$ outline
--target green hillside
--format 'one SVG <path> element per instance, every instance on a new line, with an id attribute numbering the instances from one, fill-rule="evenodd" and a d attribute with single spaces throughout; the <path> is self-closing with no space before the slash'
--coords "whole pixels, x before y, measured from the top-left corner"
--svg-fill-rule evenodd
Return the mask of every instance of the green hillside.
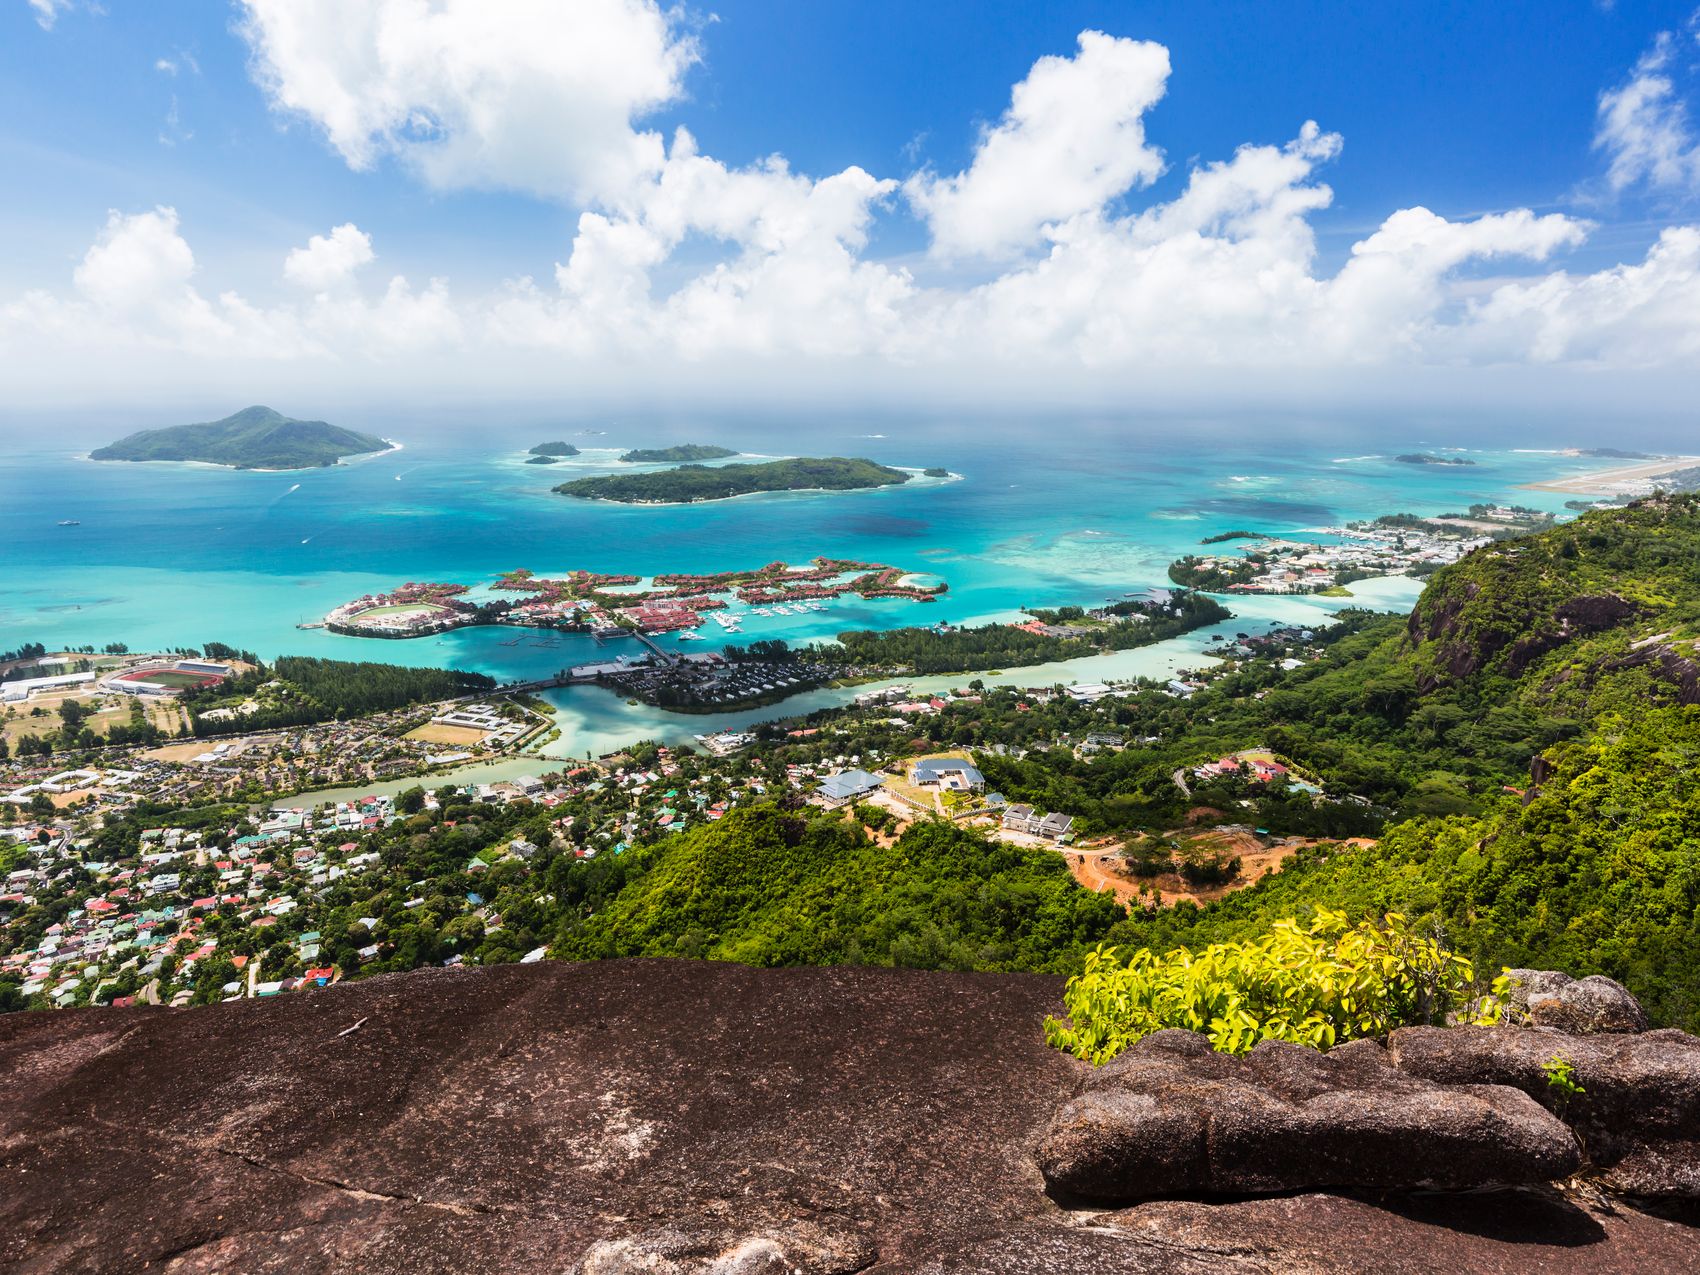
<path id="1" fill-rule="evenodd" d="M 1423 931 L 1438 931 L 1485 970 L 1506 966 L 1561 969 L 1578 976 L 1601 972 L 1628 985 L 1658 1023 L 1700 1031 L 1700 790 L 1694 783 L 1695 758 L 1700 756 L 1700 708 L 1690 706 L 1604 720 L 1590 738 L 1552 750 L 1542 759 L 1542 780 L 1523 796 L 1506 793 L 1482 816 L 1408 820 L 1390 827 L 1374 848 L 1308 850 L 1279 873 L 1202 910 L 1186 905 L 1119 925 L 1116 941 L 1161 949 L 1255 936 L 1284 916 L 1310 917 L 1318 907 L 1342 909 L 1355 917 L 1402 911 Z"/>
<path id="2" fill-rule="evenodd" d="M 637 955 L 709 957 L 765 966 L 795 964 L 891 964 L 932 968 L 1060 971 L 1076 967 L 1084 949 L 1105 936 L 1122 911 L 1112 900 L 1079 890 L 1056 854 L 1007 847 L 946 824 L 915 824 L 891 846 L 879 846 L 855 823 L 814 810 L 787 813 L 770 805 L 738 808 L 718 822 L 661 843 L 634 870 L 623 890 L 584 920 L 571 923 L 552 949 L 557 956 L 591 958 Z"/>
<path id="3" fill-rule="evenodd" d="M 826 458 L 799 458 L 761 463 L 742 463 L 713 467 L 690 464 L 656 472 L 582 478 L 555 487 L 556 492 L 576 497 L 628 503 L 693 503 L 758 492 L 800 490 L 853 490 L 907 483 L 908 473 L 859 458 L 830 457 Z"/>
<path id="4" fill-rule="evenodd" d="M 91 459 L 117 461 L 194 461 L 242 469 L 282 470 L 323 467 L 335 464 L 343 457 L 389 450 L 391 445 L 379 437 L 316 421 L 292 420 L 265 406 L 252 406 L 219 421 L 140 431 L 92 452 Z"/>
<path id="5" fill-rule="evenodd" d="M 1694 643 L 1700 617 L 1700 498 L 1666 496 L 1484 549 L 1436 575 L 1410 618 L 1348 614 L 1319 660 L 1288 672 L 1270 664 L 1226 678 L 1185 702 L 1151 692 L 1115 706 L 1118 726 L 1155 742 L 1089 759 L 1039 744 L 1022 756 L 977 754 L 990 784 L 1011 799 L 1074 813 L 1094 831 L 1175 828 L 1199 797 L 1179 790 L 1171 773 L 1233 749 L 1264 743 L 1359 802 L 1314 804 L 1303 793 L 1210 792 L 1229 809 L 1241 794 L 1254 804 L 1236 816 L 1326 835 L 1381 830 L 1378 845 L 1306 849 L 1282 871 L 1203 909 L 1190 904 L 1116 921 L 1113 940 L 1162 950 L 1266 933 L 1275 920 L 1330 907 L 1360 917 L 1398 909 L 1489 969 L 1505 964 L 1605 973 L 1627 983 L 1660 1022 L 1700 1028 L 1700 789 L 1693 781 L 1700 736 Z M 919 824 L 887 850 L 849 825 L 756 809 L 647 850 L 644 870 L 557 945 L 558 955 L 694 954 L 759 963 L 916 960 L 923 934 L 930 963 L 997 968 L 1070 969 L 1116 908 L 1061 876 L 1059 855 L 986 848 L 977 836 L 945 825 Z M 954 716 L 935 742 L 1009 741 L 1038 711 L 1002 718 L 1009 695 L 988 694 L 972 715 Z"/>

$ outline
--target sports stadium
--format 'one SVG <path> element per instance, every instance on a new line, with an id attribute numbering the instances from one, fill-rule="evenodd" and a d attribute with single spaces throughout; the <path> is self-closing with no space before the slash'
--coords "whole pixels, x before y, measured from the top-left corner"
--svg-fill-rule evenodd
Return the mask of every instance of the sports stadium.
<path id="1" fill-rule="evenodd" d="M 229 665 L 197 659 L 182 659 L 174 661 L 157 661 L 131 667 L 102 680 L 101 687 L 106 690 L 139 695 L 175 694 L 198 687 L 213 685 L 228 678 L 234 672 Z"/>

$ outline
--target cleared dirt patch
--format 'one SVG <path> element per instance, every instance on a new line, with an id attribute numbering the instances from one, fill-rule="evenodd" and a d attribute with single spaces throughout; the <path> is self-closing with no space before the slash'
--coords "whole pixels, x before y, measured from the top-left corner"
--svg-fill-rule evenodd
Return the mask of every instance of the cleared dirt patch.
<path id="1" fill-rule="evenodd" d="M 1172 871 L 1152 877 L 1135 877 L 1123 868 L 1117 845 L 1102 843 L 1063 850 L 1071 873 L 1087 890 L 1113 889 L 1119 902 L 1128 904 L 1136 900 L 1151 904 L 1151 887 L 1156 887 L 1156 905 L 1171 906 L 1184 899 L 1203 905 L 1250 886 L 1276 870 L 1303 847 L 1326 843 L 1320 839 L 1287 838 L 1268 844 L 1248 830 L 1216 828 L 1202 834 L 1174 833 L 1170 837 L 1240 856 L 1241 866 L 1235 878 L 1222 884 L 1194 885 Z M 1359 847 L 1374 846 L 1374 839 L 1357 838 L 1329 844 Z"/>
<path id="2" fill-rule="evenodd" d="M 428 723 L 408 733 L 404 738 L 423 742 L 461 745 L 482 743 L 485 738 L 485 732 L 477 728 L 434 723 Z"/>

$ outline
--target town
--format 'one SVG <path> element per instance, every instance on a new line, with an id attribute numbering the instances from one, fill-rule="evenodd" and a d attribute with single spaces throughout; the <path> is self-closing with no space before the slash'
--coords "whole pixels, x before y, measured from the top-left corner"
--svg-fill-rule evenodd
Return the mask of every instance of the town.
<path id="1" fill-rule="evenodd" d="M 1317 812 L 1359 808 L 1302 779 L 1268 753 L 1201 757 L 1175 781 L 1189 803 L 1220 799 L 1197 790 L 1236 794 L 1218 829 L 1188 828 L 1159 867 L 1145 841 L 1124 840 L 1075 812 L 1004 796 L 994 775 L 1012 775 L 1032 757 L 1069 755 L 1088 768 L 1161 742 L 1170 709 L 1224 677 L 1300 666 L 1322 652 L 1309 629 L 1223 640 L 1223 662 L 1162 684 L 1136 681 L 1089 687 L 988 687 L 978 678 L 948 693 L 917 696 L 905 685 L 870 688 L 848 707 L 699 740 L 701 750 L 646 744 L 576 763 L 531 756 L 536 772 L 486 783 L 420 773 L 432 767 L 492 755 L 517 756 L 543 726 L 525 705 L 497 698 L 443 703 L 206 746 L 172 759 L 139 747 L 105 749 L 99 761 L 52 774 L 31 760 L 6 763 L 0 814 L 0 996 L 39 1007 L 142 1002 L 175 1005 L 275 995 L 417 964 L 542 960 L 567 899 L 591 889 L 603 862 L 620 862 L 752 802 L 781 802 L 853 819 L 888 836 L 917 821 L 946 820 L 1033 853 L 1058 854 L 1089 888 L 1113 890 L 1120 901 L 1155 906 L 1260 875 L 1304 841 L 1261 826 L 1264 792 Z M 321 802 L 290 797 L 309 784 L 382 782 L 384 791 Z M 1210 834 L 1230 849 L 1201 854 L 1193 843 Z"/>
<path id="2" fill-rule="evenodd" d="M 1349 595 L 1349 584 L 1372 577 L 1402 574 L 1424 577 L 1494 540 L 1539 529 L 1553 522 L 1549 514 L 1517 506 L 1477 506 L 1464 513 L 1425 518 L 1401 514 L 1286 536 L 1267 536 L 1253 531 L 1236 531 L 1209 538 L 1206 544 L 1237 540 L 1250 542 L 1233 554 L 1187 555 L 1170 564 L 1168 575 L 1175 583 L 1217 593 Z M 1327 539 L 1308 540 L 1306 533 Z"/>

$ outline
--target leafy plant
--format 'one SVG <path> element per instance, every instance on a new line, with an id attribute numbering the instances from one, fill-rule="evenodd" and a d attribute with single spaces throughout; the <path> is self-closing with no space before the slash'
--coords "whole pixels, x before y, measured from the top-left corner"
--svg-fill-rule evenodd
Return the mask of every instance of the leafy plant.
<path id="1" fill-rule="evenodd" d="M 1442 1022 L 1448 1009 L 1462 1001 L 1474 978 L 1470 962 L 1446 950 L 1436 939 L 1413 932 L 1403 916 L 1390 912 L 1382 920 L 1351 925 L 1343 912 L 1320 911 L 1308 928 L 1291 918 L 1276 922 L 1268 935 L 1249 942 L 1213 944 L 1195 953 L 1180 948 L 1160 956 L 1141 948 L 1123 959 L 1115 948 L 1098 947 L 1087 954 L 1083 971 L 1068 981 L 1064 999 L 1069 1021 L 1047 1018 L 1044 1029 L 1049 1043 L 1095 1065 L 1104 1063 L 1147 1034 L 1169 1027 L 1203 1032 L 1217 1051 L 1243 1054 L 1265 1039 L 1281 1039 L 1324 1049 L 1345 1040 L 1383 1035 L 1402 1024 Z M 1491 996 L 1479 1012 L 1491 1014 L 1498 1004 Z"/>
<path id="2" fill-rule="evenodd" d="M 1562 1056 L 1555 1053 L 1543 1066 L 1542 1070 L 1548 1084 L 1559 1096 L 1561 1103 L 1567 1103 L 1569 1099 L 1586 1093 L 1586 1089 L 1577 1081 L 1574 1065 Z"/>

